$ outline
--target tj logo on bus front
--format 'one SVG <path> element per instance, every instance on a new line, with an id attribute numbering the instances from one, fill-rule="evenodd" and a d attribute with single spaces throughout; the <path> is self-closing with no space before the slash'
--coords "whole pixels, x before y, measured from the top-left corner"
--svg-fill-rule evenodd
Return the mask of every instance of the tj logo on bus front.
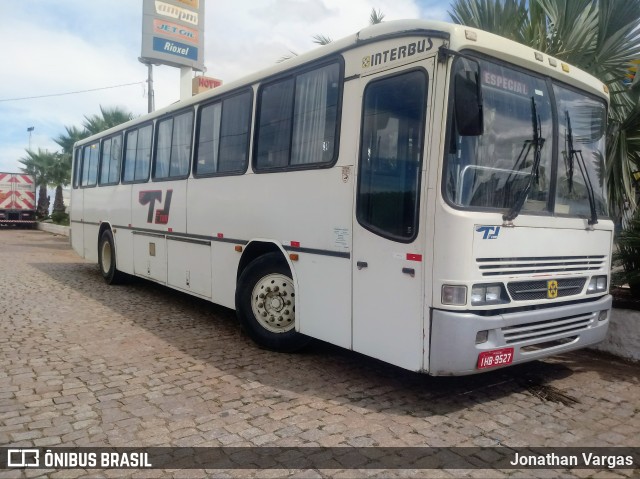
<path id="1" fill-rule="evenodd" d="M 476 229 L 477 233 L 478 232 L 483 234 L 482 240 L 490 239 L 494 239 L 498 238 L 500 231 L 501 226 L 481 226 Z"/>
<path id="2" fill-rule="evenodd" d="M 162 204 L 163 191 L 159 190 L 139 191 L 139 203 L 142 205 L 149 205 L 148 210 L 147 223 L 163 224 L 167 224 L 169 220 L 169 216 L 172 194 L 172 189 L 167 190 L 163 209 L 155 209 L 156 202 Z M 154 210 L 155 212 L 155 222 L 154 219 Z"/>

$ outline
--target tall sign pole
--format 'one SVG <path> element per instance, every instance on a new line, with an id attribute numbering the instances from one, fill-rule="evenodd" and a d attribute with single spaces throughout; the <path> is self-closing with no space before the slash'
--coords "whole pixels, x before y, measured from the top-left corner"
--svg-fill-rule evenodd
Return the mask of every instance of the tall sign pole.
<path id="1" fill-rule="evenodd" d="M 148 113 L 152 113 L 155 109 L 155 98 L 153 82 L 153 64 L 146 59 L 139 57 L 138 60 L 147 66 L 148 74 L 147 81 L 146 79 L 147 85 Z"/>
<path id="2" fill-rule="evenodd" d="M 153 83 L 152 64 L 162 64 L 181 68 L 180 81 L 181 100 L 191 96 L 191 79 L 194 71 L 204 71 L 204 0 L 143 0 L 142 51 L 140 61 L 148 65 L 149 101 L 149 110 L 153 110 Z"/>
<path id="3" fill-rule="evenodd" d="M 148 113 L 152 113 L 155 109 L 154 98 L 153 75 L 153 66 L 151 63 L 147 63 L 148 71 L 148 77 L 147 81 L 148 85 Z"/>
<path id="4" fill-rule="evenodd" d="M 180 67 L 180 99 L 187 99 L 193 95 L 192 89 L 192 85 L 193 71 L 190 67 Z"/>

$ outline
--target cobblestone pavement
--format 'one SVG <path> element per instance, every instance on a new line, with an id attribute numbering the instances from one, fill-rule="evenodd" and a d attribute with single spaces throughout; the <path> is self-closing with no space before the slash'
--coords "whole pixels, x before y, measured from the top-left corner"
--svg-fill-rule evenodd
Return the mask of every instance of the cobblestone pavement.
<path id="1" fill-rule="evenodd" d="M 477 376 L 457 378 L 436 378 L 415 374 L 319 341 L 301 354 L 279 354 L 258 349 L 240 330 L 232 312 L 143 280 L 114 288 L 103 283 L 96 265 L 84 262 L 70 249 L 67 238 L 36 231 L 0 230 L 0 446 L 137 446 L 640 446 L 640 366 L 586 351 Z M 209 473 L 217 477 L 360 477 L 365 476 L 428 477 L 559 477 L 631 477 L 640 471 L 396 470 L 223 470 L 126 471 L 120 470 L 0 471 L 0 477 L 154 476 L 197 477 Z"/>

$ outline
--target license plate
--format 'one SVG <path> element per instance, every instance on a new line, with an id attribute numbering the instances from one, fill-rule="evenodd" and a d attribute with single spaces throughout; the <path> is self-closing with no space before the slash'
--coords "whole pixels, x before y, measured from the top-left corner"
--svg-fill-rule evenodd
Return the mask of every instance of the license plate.
<path id="1" fill-rule="evenodd" d="M 512 363 L 513 359 L 514 348 L 504 348 L 480 353 L 478 357 L 477 368 L 479 369 L 488 368 L 507 365 Z"/>

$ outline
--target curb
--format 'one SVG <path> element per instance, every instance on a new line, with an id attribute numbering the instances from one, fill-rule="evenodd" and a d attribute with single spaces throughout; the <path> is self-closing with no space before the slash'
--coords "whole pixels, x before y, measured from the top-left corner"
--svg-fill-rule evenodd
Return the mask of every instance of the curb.
<path id="1" fill-rule="evenodd" d="M 40 230 L 51 233 L 65 236 L 70 237 L 70 227 L 61 225 L 58 225 L 50 223 L 46 223 L 38 222 L 37 225 L 37 229 Z"/>
<path id="2" fill-rule="evenodd" d="M 609 353 L 627 360 L 640 361 L 640 311 L 631 310 L 627 309 L 613 308 L 611 314 L 609 328 L 607 336 L 603 342 L 591 347 L 593 349 Z"/>

